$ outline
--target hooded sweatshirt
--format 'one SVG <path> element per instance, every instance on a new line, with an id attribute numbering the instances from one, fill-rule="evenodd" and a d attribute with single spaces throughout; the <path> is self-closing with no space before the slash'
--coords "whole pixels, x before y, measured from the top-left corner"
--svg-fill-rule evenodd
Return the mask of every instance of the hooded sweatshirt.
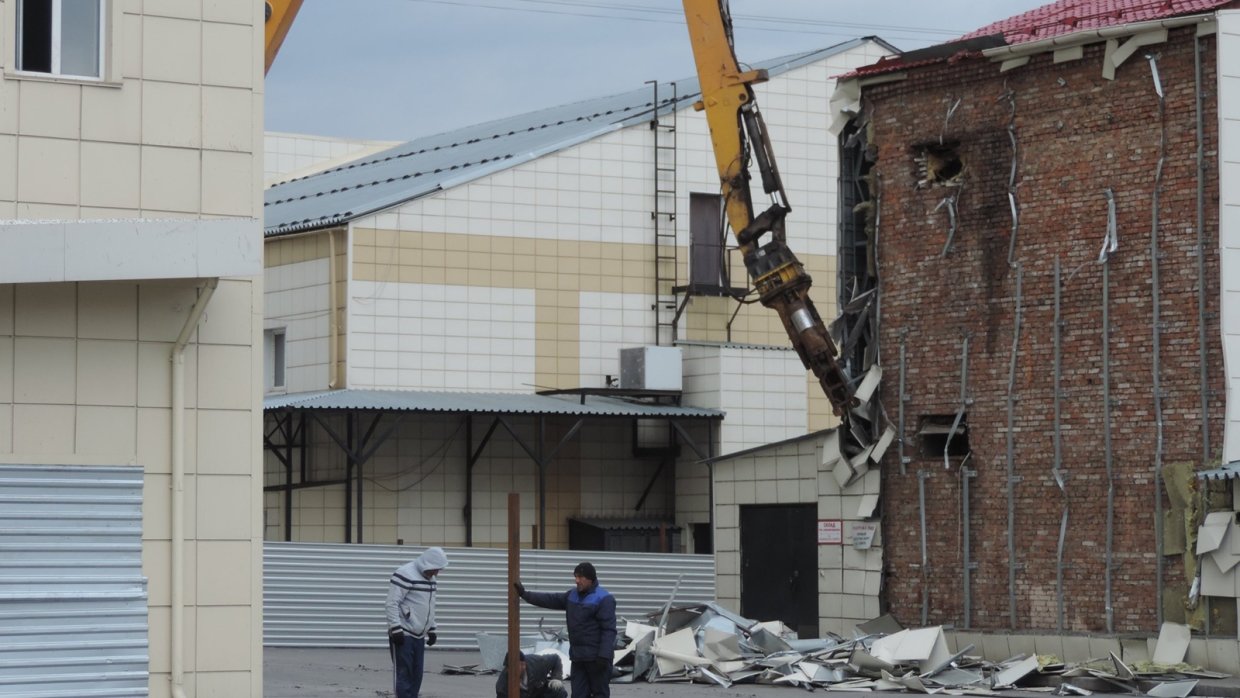
<path id="1" fill-rule="evenodd" d="M 398 568 L 391 576 L 386 603 L 386 614 L 389 631 L 400 628 L 404 633 L 420 639 L 436 629 L 434 596 L 437 586 L 434 578 L 425 574 L 431 570 L 441 570 L 448 567 L 448 558 L 441 547 L 431 547 L 421 554 L 417 559 Z"/>

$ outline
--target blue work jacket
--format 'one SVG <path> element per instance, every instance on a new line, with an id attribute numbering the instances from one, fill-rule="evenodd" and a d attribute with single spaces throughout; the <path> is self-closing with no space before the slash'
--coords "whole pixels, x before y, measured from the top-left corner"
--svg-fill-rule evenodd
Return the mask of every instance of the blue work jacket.
<path id="1" fill-rule="evenodd" d="M 570 660 L 576 660 L 614 659 L 616 628 L 615 598 L 596 582 L 583 595 L 575 587 L 566 592 L 539 592 L 527 591 L 523 597 L 530 604 L 548 609 L 565 610 L 570 647 Z"/>

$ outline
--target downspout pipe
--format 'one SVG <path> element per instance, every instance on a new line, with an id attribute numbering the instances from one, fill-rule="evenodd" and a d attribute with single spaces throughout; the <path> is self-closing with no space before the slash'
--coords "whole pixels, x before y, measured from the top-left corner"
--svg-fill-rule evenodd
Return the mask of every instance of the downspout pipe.
<path id="1" fill-rule="evenodd" d="M 339 326 L 337 314 L 337 276 L 335 238 L 335 232 L 333 228 L 326 231 L 328 244 L 329 288 L 329 345 L 328 349 L 329 359 L 329 372 L 328 389 L 335 389 L 339 387 L 338 364 L 338 338 Z"/>
<path id="2" fill-rule="evenodd" d="M 219 277 L 206 280 L 185 323 L 172 348 L 170 358 L 172 367 L 171 384 L 171 574 L 171 631 L 170 636 L 171 698 L 186 698 L 184 687 L 184 611 L 185 607 L 184 554 L 184 525 L 185 507 L 184 503 L 185 439 L 184 416 L 185 407 L 184 370 L 184 353 L 189 339 L 196 328 L 219 283 Z"/>

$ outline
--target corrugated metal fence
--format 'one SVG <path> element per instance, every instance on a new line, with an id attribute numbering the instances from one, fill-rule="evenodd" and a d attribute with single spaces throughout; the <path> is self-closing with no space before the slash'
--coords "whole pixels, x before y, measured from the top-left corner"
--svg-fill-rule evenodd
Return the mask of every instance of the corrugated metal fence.
<path id="1" fill-rule="evenodd" d="M 425 548 L 408 546 L 290 543 L 268 541 L 264 548 L 264 645 L 310 647 L 386 647 L 384 607 L 390 573 L 416 556 Z M 660 609 L 670 596 L 678 577 L 682 575 L 676 603 L 706 602 L 715 600 L 714 556 L 634 553 L 522 550 L 522 582 L 533 591 L 564 591 L 572 585 L 572 568 L 580 561 L 589 560 L 597 567 L 600 583 L 616 597 L 618 615 L 632 619 Z M 507 604 L 507 550 L 480 548 L 446 548 L 451 566 L 439 576 L 436 611 L 439 640 L 437 647 L 475 649 L 477 632 L 505 633 Z M 563 626 L 563 613 L 522 604 L 522 635 L 535 634 L 540 617 L 552 628 Z"/>
<path id="2" fill-rule="evenodd" d="M 141 521 L 143 477 L 141 467 L 0 466 L 0 649 L 0 696 L 19 696 L 23 698 L 129 696 L 148 696 L 147 585 L 141 571 Z"/>

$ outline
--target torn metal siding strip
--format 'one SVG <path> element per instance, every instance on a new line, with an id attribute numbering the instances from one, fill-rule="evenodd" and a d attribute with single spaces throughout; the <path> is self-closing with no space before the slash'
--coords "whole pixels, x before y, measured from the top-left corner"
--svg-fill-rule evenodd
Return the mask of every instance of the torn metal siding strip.
<path id="1" fill-rule="evenodd" d="M 940 258 L 945 258 L 950 250 L 957 228 L 957 217 L 956 204 L 958 194 L 954 194 L 943 199 L 935 209 L 936 211 L 946 206 L 949 218 L 949 227 L 948 232 L 944 246 L 940 254 Z"/>
<path id="2" fill-rule="evenodd" d="M 921 624 L 925 626 L 928 622 L 929 600 L 929 582 L 926 510 L 925 482 L 930 472 L 922 468 L 918 473 L 919 513 L 920 527 L 919 531 L 921 559 L 921 585 L 922 597 Z"/>
<path id="3" fill-rule="evenodd" d="M 1109 253 L 1102 261 L 1103 270 L 1102 293 L 1102 366 L 1104 453 L 1106 481 L 1107 486 L 1104 573 L 1104 607 L 1107 633 L 1114 632 L 1114 613 L 1112 593 L 1114 534 L 1115 493 L 1112 440 L 1112 410 L 1110 388 L 1110 276 Z M 1116 245 L 1114 235 L 1114 198 L 1111 190 L 1107 189 L 1109 220 L 1109 233 L 1112 245 Z"/>
<path id="4" fill-rule="evenodd" d="M 1008 256 L 1008 264 L 1012 267 L 1015 263 L 1015 250 L 1019 225 L 1019 209 L 1017 199 L 1017 179 L 1019 148 L 1016 132 L 1016 96 L 1014 90 L 1008 89 L 1000 98 L 1009 100 L 1009 122 L 1007 128 L 1012 151 L 1008 187 L 1008 196 L 1012 220 Z"/>
<path id="5" fill-rule="evenodd" d="M 1110 255 L 1117 251 L 1118 245 L 1116 208 L 1114 198 L 1113 189 L 1107 188 L 1103 191 L 1107 202 L 1107 229 L 1097 261 L 1101 264 L 1105 263 L 1109 259 Z"/>
<path id="6" fill-rule="evenodd" d="M 1054 303 L 1053 336 L 1053 458 L 1052 474 L 1061 494 L 1063 506 L 1056 552 L 1056 584 L 1057 630 L 1062 632 L 1064 628 L 1065 613 L 1064 606 L 1064 558 L 1066 535 L 1069 518 L 1069 500 L 1065 485 L 1066 475 L 1062 469 L 1062 360 L 1061 275 L 1060 260 L 1057 255 L 1054 261 Z"/>

